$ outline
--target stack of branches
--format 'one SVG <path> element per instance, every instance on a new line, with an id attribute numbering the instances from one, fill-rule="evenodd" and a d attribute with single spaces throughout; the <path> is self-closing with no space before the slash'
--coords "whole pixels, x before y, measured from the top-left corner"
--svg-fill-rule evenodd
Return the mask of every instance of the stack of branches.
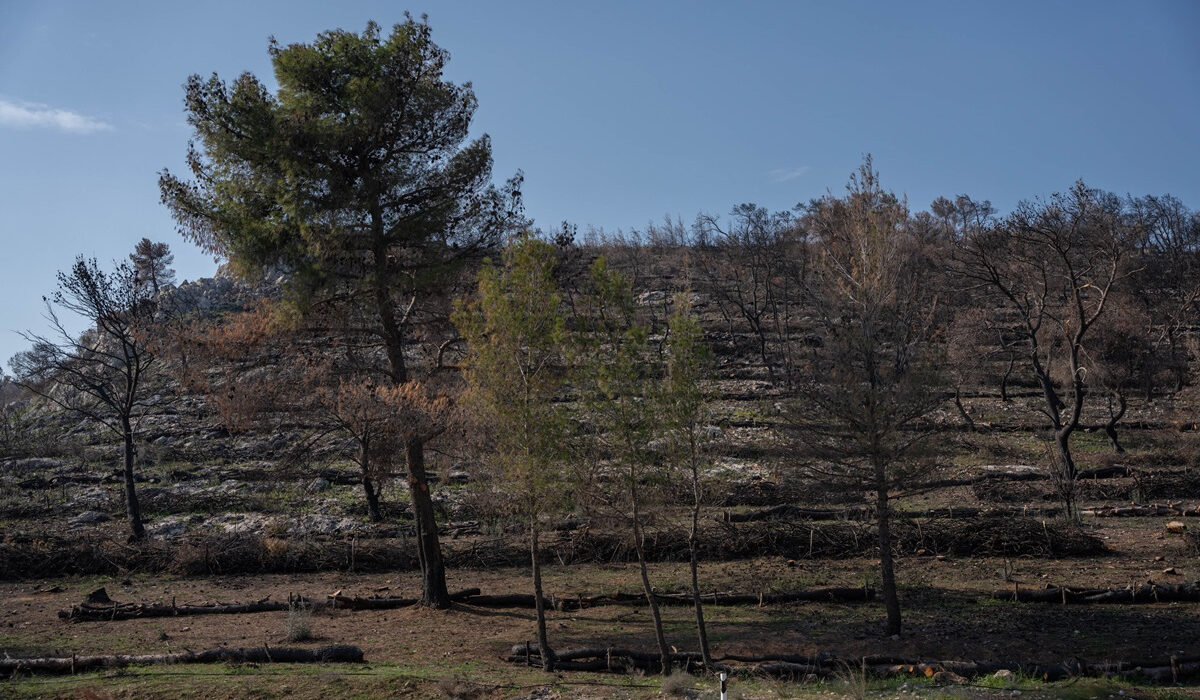
<path id="1" fill-rule="evenodd" d="M 1135 492 L 1143 498 L 1186 498 L 1193 497 L 1200 492 L 1200 469 L 1193 468 L 1178 470 L 1139 470 L 1134 473 Z"/>
<path id="2" fill-rule="evenodd" d="M 420 598 L 400 597 L 352 597 L 341 595 L 340 591 L 323 598 L 315 598 L 291 594 L 286 601 L 266 598 L 250 602 L 225 604 L 217 602 L 176 604 L 174 598 L 169 605 L 164 603 L 118 603 L 108 597 L 106 589 L 102 588 L 89 594 L 82 603 L 58 612 L 59 618 L 75 622 L 127 620 L 136 619 L 224 614 L 240 614 L 287 611 L 298 607 L 313 610 L 328 608 L 356 610 L 370 610 L 391 609 L 414 606 L 420 602 Z M 451 600 L 461 601 L 480 594 L 478 587 L 450 594 Z"/>
<path id="3" fill-rule="evenodd" d="M 896 520 L 896 551 L 905 554 L 1000 555 L 1054 556 L 1095 554 L 1105 551 L 1104 542 L 1072 525 L 1026 517 L 1000 518 L 979 517 L 970 519 L 947 518 Z M 831 558 L 857 556 L 877 551 L 878 542 L 873 526 L 866 522 L 799 522 L 775 521 L 738 524 L 717 521 L 702 528 L 700 539 L 700 555 L 707 560 L 723 560 L 763 556 L 782 556 L 792 558 Z M 547 557 L 565 563 L 628 561 L 632 559 L 631 546 L 624 534 L 582 529 L 547 548 Z M 647 532 L 646 551 L 648 558 L 658 561 L 688 561 L 686 534 L 677 528 Z"/>
<path id="4" fill-rule="evenodd" d="M 285 601 L 266 598 L 250 602 L 228 603 L 211 602 L 199 603 L 118 603 L 109 598 L 104 588 L 92 592 L 82 603 L 57 612 L 60 618 L 74 622 L 109 621 L 169 617 L 228 614 L 243 614 L 286 611 L 298 607 L 309 609 L 379 610 L 409 607 L 421 602 L 419 598 L 390 596 L 354 597 L 343 595 L 340 591 L 322 598 L 292 595 Z M 703 594 L 702 599 L 706 605 L 774 605 L 801 602 L 852 603 L 869 602 L 875 599 L 875 590 L 868 588 L 825 588 L 783 592 L 734 593 L 718 592 Z M 547 603 L 558 611 L 576 611 L 593 607 L 614 605 L 641 606 L 647 603 L 643 592 L 615 592 L 592 595 L 548 596 Z M 450 594 L 450 599 L 470 606 L 501 609 L 514 608 L 534 609 L 536 603 L 533 595 L 517 593 L 483 595 L 477 587 Z M 675 593 L 655 593 L 655 600 L 661 605 L 692 607 L 693 601 L 690 592 Z"/>
<path id="5" fill-rule="evenodd" d="M 0 659 L 0 672 L 10 676 L 22 673 L 73 674 L 107 668 L 120 668 L 133 665 L 207 663 L 359 663 L 364 660 L 361 648 L 347 645 L 329 645 L 313 649 L 256 647 L 258 648 L 236 648 L 220 647 L 198 652 L 189 651 L 161 654 L 125 655 L 99 655 L 60 657 L 14 658 L 8 657 Z"/>
<path id="6" fill-rule="evenodd" d="M 996 591 L 992 594 L 993 599 L 1010 600 L 1020 602 L 1036 602 L 1060 604 L 1118 604 L 1139 603 L 1200 602 L 1200 582 L 1176 584 L 1152 583 L 1113 589 L 1087 589 L 1051 586 L 1041 589 L 1023 589 L 1015 585 L 1012 590 Z"/>
<path id="7" fill-rule="evenodd" d="M 1076 485 L 1078 497 L 1085 500 L 1135 500 L 1157 498 L 1189 498 L 1200 492 L 1200 469 L 1144 470 L 1117 466 L 1093 470 L 1082 470 Z M 1010 480 L 998 479 L 984 479 L 970 485 L 975 496 L 980 502 L 1001 503 L 1052 501 L 1060 497 L 1054 489 L 1040 480 L 1029 479 L 1038 483 L 1014 483 Z"/>
<path id="8" fill-rule="evenodd" d="M 417 568 L 418 564 L 411 540 L 325 536 L 286 538 L 247 534 L 194 533 L 171 541 L 152 539 L 132 544 L 106 537 L 84 538 L 51 535 L 9 535 L 0 541 L 0 576 L 32 578 L 67 575 L 123 575 L 130 572 L 212 575 L 338 571 L 374 572 Z M 1073 556 L 1105 552 L 1103 542 L 1071 525 L 1032 518 L 981 518 L 896 521 L 896 552 L 906 555 L 931 554 L 1021 556 Z M 726 560 L 764 556 L 795 558 L 834 558 L 867 555 L 877 551 L 877 538 L 869 522 L 778 522 L 736 523 L 712 522 L 701 529 L 700 556 L 707 560 Z M 627 533 L 584 529 L 559 533 L 559 539 L 543 548 L 544 561 L 564 564 L 635 561 L 636 557 Z M 470 536 L 446 542 L 445 559 L 449 565 L 459 567 L 519 566 L 528 563 L 528 551 L 518 537 L 482 538 Z M 679 527 L 648 531 L 645 546 L 650 561 L 688 561 L 687 533 Z"/>
<path id="9" fill-rule="evenodd" d="M 980 501 L 986 503 L 1025 503 L 1060 500 L 1061 496 L 1048 481 L 1017 483 L 1001 480 L 984 480 L 970 486 L 974 495 Z M 1082 479 L 1075 481 L 1075 492 L 1080 500 L 1124 500 L 1129 498 L 1135 489 L 1135 481 L 1128 479 L 1116 478 L 1106 480 Z"/>
<path id="10" fill-rule="evenodd" d="M 416 568 L 415 554 L 410 544 L 395 540 L 322 537 L 278 538 L 253 534 L 193 534 L 170 541 L 151 539 L 142 542 L 128 543 L 107 537 L 83 538 L 52 535 L 23 536 L 10 534 L 0 541 L 0 577 L 35 578 L 68 575 L 122 575 L 132 572 L 190 575 L 212 575 L 333 571 L 384 571 Z"/>
<path id="11" fill-rule="evenodd" d="M 941 554 L 988 556 L 1039 556 L 1046 557 L 1090 555 L 1105 553 L 1107 549 L 1102 540 L 1083 531 L 1073 524 L 1026 517 L 1010 518 L 981 518 L 973 520 L 946 519 L 897 521 L 897 538 L 902 551 L 913 552 L 923 549 L 930 553 Z"/>

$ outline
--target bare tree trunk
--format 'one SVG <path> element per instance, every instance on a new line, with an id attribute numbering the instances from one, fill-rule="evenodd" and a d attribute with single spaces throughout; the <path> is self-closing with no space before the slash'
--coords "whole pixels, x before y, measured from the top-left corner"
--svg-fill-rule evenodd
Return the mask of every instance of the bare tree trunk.
<path id="1" fill-rule="evenodd" d="M 885 632 L 888 636 L 901 634 L 901 612 L 896 583 L 892 550 L 893 546 L 891 530 L 889 496 L 886 481 L 877 478 L 876 489 L 877 502 L 876 510 L 881 568 L 881 589 L 884 599 L 887 617 Z"/>
<path id="2" fill-rule="evenodd" d="M 1055 441 L 1057 454 L 1060 463 L 1056 466 L 1060 473 L 1055 475 L 1058 488 L 1068 518 L 1075 518 L 1075 482 L 1078 473 L 1070 449 L 1069 441 L 1072 430 L 1065 428 L 1055 432 Z"/>
<path id="3" fill-rule="evenodd" d="M 1169 356 L 1173 367 L 1174 383 L 1174 392 L 1178 393 L 1182 391 L 1186 383 L 1188 368 L 1187 354 L 1185 350 L 1181 359 L 1180 356 L 1177 339 L 1179 328 L 1173 324 L 1167 331 L 1170 351 Z M 1147 400 L 1153 399 L 1153 380 L 1147 379 Z"/>
<path id="4" fill-rule="evenodd" d="M 382 518 L 378 496 L 370 475 L 370 457 L 369 442 L 365 439 L 360 441 L 360 455 L 359 464 L 361 472 L 361 482 L 364 489 L 367 505 L 368 515 L 370 522 L 381 522 Z"/>
<path id="5" fill-rule="evenodd" d="M 1008 383 L 1014 368 L 1015 362 L 1015 354 L 1010 351 L 1007 367 L 1001 379 L 1000 388 L 1000 392 L 1001 400 L 1006 403 L 1011 402 L 1011 398 L 1008 396 L 1007 389 Z"/>
<path id="6" fill-rule="evenodd" d="M 1123 417 L 1127 410 L 1127 402 L 1123 393 L 1119 391 L 1115 393 L 1118 404 L 1117 410 L 1114 413 L 1112 403 L 1112 395 L 1109 399 L 1109 406 L 1110 418 L 1104 428 L 1106 434 L 1115 452 L 1124 454 L 1125 450 L 1119 441 L 1116 429 L 1116 425 Z"/>
<path id="7" fill-rule="evenodd" d="M 713 664 L 703 612 L 698 577 L 699 520 L 702 497 L 699 478 L 699 469 L 694 456 L 691 465 L 693 493 L 693 500 L 691 516 L 691 526 L 688 538 L 691 582 L 693 600 L 700 651 L 706 669 L 711 669 Z M 692 441 L 692 450 L 694 454 L 696 448 L 694 435 Z"/>
<path id="8" fill-rule="evenodd" d="M 556 659 L 555 654 L 549 643 L 548 638 L 545 611 L 545 603 L 542 582 L 539 543 L 539 531 L 535 516 L 531 519 L 530 530 L 530 543 L 531 563 L 534 591 L 539 653 L 543 663 L 543 669 L 548 672 L 553 671 Z"/>
<path id="9" fill-rule="evenodd" d="M 135 486 L 134 473 L 135 454 L 132 428 L 128 419 L 123 417 L 122 421 L 123 441 L 123 468 L 124 488 L 127 516 L 130 523 L 132 534 L 132 539 L 142 539 L 145 535 L 145 531 Z"/>
<path id="10" fill-rule="evenodd" d="M 406 443 L 405 449 L 411 500 L 416 526 L 418 557 L 422 572 L 422 604 L 437 609 L 450 608 L 451 600 L 446 586 L 444 564 L 441 554 L 435 515 L 424 466 L 424 451 L 422 441 L 414 439 Z"/>
<path id="11" fill-rule="evenodd" d="M 640 515 L 635 498 L 633 516 L 633 526 L 634 542 L 644 594 L 651 612 L 657 644 L 659 648 L 662 661 L 662 675 L 669 675 L 671 668 L 671 649 L 666 642 L 660 610 L 649 579 L 644 550 L 643 534 L 640 523 Z"/>
<path id="12" fill-rule="evenodd" d="M 1075 390 L 1073 398 L 1074 409 L 1067 423 L 1063 423 L 1061 411 L 1068 406 L 1059 396 L 1048 373 L 1034 355 L 1033 359 L 1035 372 L 1040 384 L 1046 404 L 1046 414 L 1050 417 L 1055 439 L 1057 461 L 1054 478 L 1068 518 L 1073 518 L 1075 513 L 1074 502 L 1075 482 L 1077 475 L 1077 469 L 1070 450 L 1070 437 L 1078 425 L 1082 407 L 1083 394 L 1078 373 L 1074 374 L 1073 382 Z M 1073 366 L 1077 366 L 1077 362 L 1073 361 Z"/>
<path id="13" fill-rule="evenodd" d="M 956 385 L 954 402 L 960 414 L 967 426 L 968 430 L 973 432 L 977 429 L 975 423 L 965 408 L 961 400 L 961 388 Z"/>
<path id="14" fill-rule="evenodd" d="M 438 609 L 450 608 L 451 603 L 447 589 L 434 510 L 424 465 L 424 443 L 419 439 L 413 439 L 404 444 L 411 501 L 416 528 L 418 558 L 422 572 L 422 604 Z M 399 385 L 409 380 L 404 350 L 404 339 L 401 323 L 396 317 L 390 294 L 382 286 L 375 289 L 375 301 L 381 325 L 393 383 Z M 380 212 L 376 209 L 372 214 L 372 223 L 378 237 L 378 242 L 374 251 L 376 269 L 382 280 L 387 257 L 382 235 L 382 221 Z"/>
<path id="15" fill-rule="evenodd" d="M 367 502 L 368 517 L 371 522 L 380 522 L 383 520 L 380 507 L 380 504 L 377 492 L 371 479 L 365 473 L 362 478 L 362 482 Z"/>

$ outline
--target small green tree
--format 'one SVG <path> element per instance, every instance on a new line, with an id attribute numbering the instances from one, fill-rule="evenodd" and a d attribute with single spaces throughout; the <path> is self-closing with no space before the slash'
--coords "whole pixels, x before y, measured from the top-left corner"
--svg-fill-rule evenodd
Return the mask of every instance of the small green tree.
<path id="1" fill-rule="evenodd" d="M 656 399 L 662 368 L 658 350 L 650 340 L 650 327 L 637 317 L 631 285 L 623 275 L 608 268 L 603 258 L 598 258 L 590 268 L 590 288 L 577 303 L 580 313 L 572 340 L 576 378 L 585 420 L 592 424 L 585 445 L 586 454 L 596 470 L 586 481 L 596 502 L 619 515 L 629 526 L 645 596 L 651 612 L 664 675 L 671 671 L 671 650 L 664 636 L 661 614 L 648 575 L 645 546 L 645 529 L 652 514 L 647 502 L 654 488 L 668 476 L 659 454 L 650 446 L 664 435 L 665 427 Z"/>
<path id="2" fill-rule="evenodd" d="M 562 345 L 565 326 L 554 271 L 556 252 L 553 246 L 526 234 L 516 237 L 505 249 L 500 267 L 486 261 L 479 274 L 477 294 L 469 301 L 459 302 L 453 319 L 468 344 L 463 370 L 469 388 L 463 400 L 486 430 L 491 446 L 484 459 L 500 488 L 495 490 L 504 510 L 524 521 L 528 531 L 539 649 L 545 671 L 553 670 L 556 658 L 548 640 L 541 572 L 540 537 L 543 519 L 561 508 L 568 490 L 564 484 L 565 439 L 567 422 L 561 404 L 556 402 L 565 385 Z"/>
<path id="3" fill-rule="evenodd" d="M 130 254 L 129 258 L 135 269 L 138 280 L 141 284 L 148 285 L 153 294 L 157 294 L 162 286 L 173 283 L 175 276 L 175 272 L 170 266 L 174 261 L 174 257 L 169 248 L 168 244 L 164 242 L 153 242 L 144 236 L 135 246 L 134 252 Z"/>
<path id="4" fill-rule="evenodd" d="M 668 321 L 666 373 L 663 379 L 658 401 L 668 431 L 672 467 L 684 475 L 691 487 L 692 498 L 688 541 L 691 585 L 699 645 L 704 665 L 711 668 L 713 663 L 704 618 L 699 583 L 698 561 L 699 539 L 699 523 L 704 487 L 701 473 L 706 461 L 705 447 L 708 440 L 704 431 L 709 402 L 702 386 L 711 362 L 711 354 L 705 343 L 702 329 L 692 310 L 688 294 L 682 293 L 675 297 L 673 312 Z"/>

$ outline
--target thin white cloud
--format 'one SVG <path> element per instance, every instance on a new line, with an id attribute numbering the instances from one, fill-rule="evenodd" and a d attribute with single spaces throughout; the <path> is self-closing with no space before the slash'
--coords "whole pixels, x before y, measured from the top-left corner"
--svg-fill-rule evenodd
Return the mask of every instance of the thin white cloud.
<path id="1" fill-rule="evenodd" d="M 42 104 L 12 101 L 0 98 L 0 127 L 25 129 L 34 128 L 48 128 L 76 134 L 87 134 L 114 129 L 111 125 L 98 119 L 66 110 L 55 108 Z"/>
<path id="2" fill-rule="evenodd" d="M 778 183 L 790 181 L 803 176 L 811 170 L 811 166 L 804 165 L 802 166 L 787 168 L 778 168 L 771 170 L 768 174 L 773 181 Z"/>

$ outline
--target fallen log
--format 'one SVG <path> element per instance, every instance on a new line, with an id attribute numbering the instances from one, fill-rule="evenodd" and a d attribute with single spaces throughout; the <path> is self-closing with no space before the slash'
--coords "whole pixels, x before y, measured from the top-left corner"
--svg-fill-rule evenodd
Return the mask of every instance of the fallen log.
<path id="1" fill-rule="evenodd" d="M 364 660 L 363 652 L 359 647 L 347 645 L 330 645 L 314 649 L 257 647 L 253 648 L 215 648 L 198 652 L 189 651 L 163 654 L 129 655 L 97 655 L 64 657 L 0 658 L 0 673 L 9 676 L 20 673 L 72 674 L 106 668 L 119 668 L 133 665 L 207 663 L 359 663 Z"/>
<path id="2" fill-rule="evenodd" d="M 1200 602 L 1200 582 L 1176 584 L 1164 584 L 1154 583 L 1117 589 L 1084 589 L 1053 586 L 1041 589 L 1016 587 L 1012 590 L 995 591 L 991 594 L 993 599 L 1032 603 L 1083 604 L 1131 604 L 1177 602 Z"/>
<path id="3" fill-rule="evenodd" d="M 291 596 L 288 601 L 263 599 L 246 603 L 193 605 L 117 603 L 108 598 L 104 588 L 91 593 L 83 603 L 58 612 L 59 617 L 73 622 L 102 621 L 221 614 L 239 614 L 286 611 L 294 607 L 329 607 L 354 610 L 367 610 L 390 609 L 413 606 L 419 602 L 419 598 L 391 597 L 347 597 L 336 593 L 323 598 L 311 598 L 303 596 Z M 479 588 L 473 588 L 451 594 L 451 600 L 457 600 L 479 594 Z"/>
<path id="4" fill-rule="evenodd" d="M 327 598 L 331 607 L 342 609 L 359 610 L 368 610 L 391 609 L 414 606 L 421 601 L 417 598 L 391 597 L 350 597 L 334 594 Z M 450 600 L 455 601 L 465 600 L 480 593 L 480 588 L 469 588 L 450 594 Z"/>
<path id="5" fill-rule="evenodd" d="M 848 658 L 826 653 L 813 655 L 776 654 L 756 655 L 726 655 L 714 659 L 714 667 L 747 675 L 766 675 L 791 679 L 843 677 L 847 669 L 865 671 L 868 675 L 882 677 L 924 676 L 939 682 L 959 682 L 1005 670 L 1049 681 L 1054 681 L 1081 676 L 1114 677 L 1163 683 L 1176 683 L 1200 677 L 1200 656 L 1175 657 L 1165 660 L 1091 663 L 1077 658 L 1063 663 L 974 660 L 929 660 L 881 656 Z M 556 670 L 628 672 L 634 670 L 652 673 L 660 672 L 662 660 L 659 653 L 613 647 L 593 647 L 565 650 L 557 653 Z M 506 662 L 541 665 L 537 646 L 527 643 L 513 646 Z M 698 652 L 677 652 L 670 657 L 673 666 L 688 668 L 704 667 Z"/>
<path id="6" fill-rule="evenodd" d="M 1200 517 L 1200 505 L 1193 507 L 1185 507 L 1175 504 L 1153 504 L 1139 505 L 1135 504 L 1127 506 L 1111 506 L 1088 509 L 1080 511 L 1082 515 L 1097 517 L 1146 517 L 1167 516 Z"/>

